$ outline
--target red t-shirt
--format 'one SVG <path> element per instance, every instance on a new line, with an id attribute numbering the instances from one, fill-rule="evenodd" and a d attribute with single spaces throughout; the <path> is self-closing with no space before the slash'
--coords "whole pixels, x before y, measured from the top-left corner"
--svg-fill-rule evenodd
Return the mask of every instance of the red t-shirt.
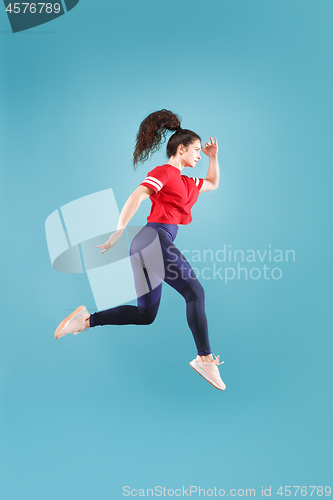
<path id="1" fill-rule="evenodd" d="M 199 191 L 203 183 L 203 179 L 182 175 L 179 169 L 169 164 L 164 164 L 166 165 L 158 166 L 148 173 L 148 175 L 141 185 L 151 188 L 154 192 L 150 197 L 152 204 L 150 214 L 147 219 L 148 222 L 157 222 L 171 224 L 182 224 L 187 225 L 192 221 L 191 208 L 198 199 Z"/>

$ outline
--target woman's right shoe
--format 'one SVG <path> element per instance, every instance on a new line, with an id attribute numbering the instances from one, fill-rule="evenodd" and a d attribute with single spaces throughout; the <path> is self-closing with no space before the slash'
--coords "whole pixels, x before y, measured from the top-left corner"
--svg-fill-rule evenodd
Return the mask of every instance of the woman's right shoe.
<path id="1" fill-rule="evenodd" d="M 220 356 L 216 356 L 214 360 L 210 362 L 204 361 L 199 354 L 194 360 L 190 362 L 190 366 L 213 386 L 220 390 L 225 390 L 226 386 L 222 380 L 219 371 L 218 366 L 224 362 L 220 362 Z"/>
<path id="2" fill-rule="evenodd" d="M 59 324 L 55 332 L 55 338 L 58 339 L 62 337 L 67 334 L 73 333 L 74 335 L 89 328 L 90 327 L 86 327 L 85 321 L 90 315 L 85 307 L 86 306 L 80 306 Z"/>

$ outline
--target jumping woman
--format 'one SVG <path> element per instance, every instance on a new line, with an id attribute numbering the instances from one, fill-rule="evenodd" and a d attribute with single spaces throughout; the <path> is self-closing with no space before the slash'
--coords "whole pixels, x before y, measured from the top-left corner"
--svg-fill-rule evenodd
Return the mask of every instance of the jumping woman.
<path id="1" fill-rule="evenodd" d="M 55 332 L 56 340 L 70 333 L 74 334 L 101 325 L 123 325 L 127 324 L 148 325 L 153 322 L 157 314 L 161 298 L 162 282 L 164 281 L 182 295 L 186 302 L 186 314 L 189 327 L 193 335 L 198 355 L 189 365 L 217 389 L 222 390 L 226 388 L 219 374 L 220 357 L 213 355 L 209 343 L 207 321 L 205 311 L 205 297 L 204 290 L 191 267 L 174 243 L 180 224 L 187 225 L 192 221 L 191 210 L 200 193 L 217 189 L 219 182 L 218 149 L 217 140 L 212 138 L 201 148 L 201 138 L 191 130 L 181 128 L 179 117 L 170 111 L 164 109 L 148 115 L 141 124 L 137 135 L 133 161 L 134 167 L 148 159 L 150 154 L 158 150 L 168 131 L 173 131 L 166 148 L 168 163 L 157 167 L 150 171 L 145 179 L 129 197 L 120 214 L 117 230 L 112 234 L 107 242 L 97 247 L 102 249 L 102 254 L 111 248 L 122 235 L 127 225 L 138 209 L 142 201 L 150 197 L 151 201 L 151 211 L 146 224 L 133 239 L 130 250 L 131 259 L 137 296 L 137 306 L 125 305 L 98 312 L 90 315 L 84 305 L 78 308 L 60 323 Z M 180 174 L 184 167 L 194 168 L 196 163 L 200 158 L 200 150 L 209 157 L 209 168 L 205 179 L 190 177 Z"/>

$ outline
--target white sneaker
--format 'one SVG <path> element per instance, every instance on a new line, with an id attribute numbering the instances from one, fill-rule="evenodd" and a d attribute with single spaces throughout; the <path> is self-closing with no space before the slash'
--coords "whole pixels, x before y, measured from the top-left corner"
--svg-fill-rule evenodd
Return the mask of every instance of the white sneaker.
<path id="1" fill-rule="evenodd" d="M 58 339 L 67 334 L 73 333 L 75 335 L 80 332 L 88 329 L 85 324 L 85 320 L 90 316 L 85 306 L 80 306 L 59 324 L 55 332 L 55 338 Z"/>
<path id="2" fill-rule="evenodd" d="M 199 354 L 194 360 L 190 362 L 190 366 L 213 386 L 220 390 L 225 390 L 226 386 L 222 380 L 219 371 L 218 366 L 224 362 L 220 362 L 220 356 L 215 357 L 212 362 L 203 361 L 202 357 Z"/>

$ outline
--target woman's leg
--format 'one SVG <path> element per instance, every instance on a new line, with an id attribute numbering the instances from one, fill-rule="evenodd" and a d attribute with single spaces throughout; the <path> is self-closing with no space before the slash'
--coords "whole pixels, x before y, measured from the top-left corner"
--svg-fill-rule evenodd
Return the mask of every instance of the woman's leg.
<path id="1" fill-rule="evenodd" d="M 194 338 L 199 355 L 204 356 L 209 356 L 212 352 L 209 344 L 207 318 L 205 312 L 205 295 L 204 290 L 189 263 L 174 244 L 166 231 L 160 230 L 159 234 L 164 261 L 165 269 L 164 281 L 169 285 L 176 290 L 185 298 L 186 304 L 186 315 L 188 323 Z"/>
<path id="2" fill-rule="evenodd" d="M 150 269 L 148 272 L 145 266 L 145 261 L 150 260 L 152 265 L 153 259 L 147 258 L 147 253 L 146 249 L 150 247 L 150 255 L 154 249 L 156 254 L 156 238 L 159 243 L 156 231 L 146 226 L 135 236 L 131 245 L 131 261 L 134 277 L 135 286 L 137 294 L 137 306 L 127 305 L 119 306 L 92 314 L 89 319 L 90 327 L 105 325 L 124 325 L 128 324 L 145 325 L 153 323 L 158 311 L 160 301 L 162 286 L 162 279 L 158 278 Z"/>

